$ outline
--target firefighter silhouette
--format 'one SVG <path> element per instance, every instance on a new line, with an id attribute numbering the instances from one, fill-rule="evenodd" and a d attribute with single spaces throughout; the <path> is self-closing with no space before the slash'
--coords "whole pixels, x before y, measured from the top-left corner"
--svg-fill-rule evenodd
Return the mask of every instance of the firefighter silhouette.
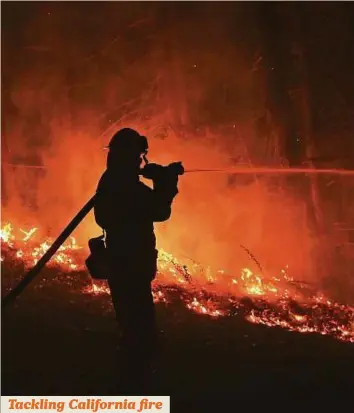
<path id="1" fill-rule="evenodd" d="M 121 334 L 119 349 L 127 361 L 133 359 L 138 363 L 142 360 L 148 360 L 156 353 L 157 343 L 157 334 L 155 320 L 155 312 L 151 284 L 156 275 L 157 267 L 157 259 L 156 240 L 154 232 L 154 222 L 163 222 L 171 217 L 171 205 L 178 192 L 178 176 L 184 172 L 181 163 L 175 163 L 165 167 L 155 164 L 149 164 L 146 156 L 148 149 L 147 138 L 132 129 L 125 128 L 118 131 L 112 138 L 108 146 L 107 167 L 98 184 L 94 209 L 96 223 L 105 231 L 106 257 L 108 268 L 108 282 L 115 311 Z M 152 180 L 153 189 L 140 181 L 140 175 Z M 142 162 L 146 163 L 142 169 Z"/>

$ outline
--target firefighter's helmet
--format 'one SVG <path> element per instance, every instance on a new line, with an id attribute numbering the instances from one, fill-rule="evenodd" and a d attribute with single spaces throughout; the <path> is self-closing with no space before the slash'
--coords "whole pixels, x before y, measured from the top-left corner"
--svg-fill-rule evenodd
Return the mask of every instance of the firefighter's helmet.
<path id="1" fill-rule="evenodd" d="M 129 153 L 133 153 L 146 154 L 148 150 L 148 142 L 146 137 L 140 134 L 136 131 L 132 129 L 128 128 L 123 128 L 116 132 L 111 139 L 108 146 L 105 148 L 114 151 L 119 151 Z"/>

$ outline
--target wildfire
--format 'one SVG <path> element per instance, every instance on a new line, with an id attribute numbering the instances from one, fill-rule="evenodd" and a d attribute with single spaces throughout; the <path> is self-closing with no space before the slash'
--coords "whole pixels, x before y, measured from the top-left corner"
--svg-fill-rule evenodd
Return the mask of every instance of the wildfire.
<path id="1" fill-rule="evenodd" d="M 1 229 L 0 235 L 2 251 L 5 251 L 5 254 L 1 256 L 1 261 L 4 261 L 6 255 L 11 255 L 11 252 L 15 254 L 16 258 L 20 258 L 24 263 L 26 267 L 34 266 L 50 247 L 53 241 L 52 239 L 48 238 L 41 242 L 33 241 L 34 235 L 37 232 L 38 228 L 33 228 L 27 231 L 20 229 L 19 232 L 23 235 L 16 238 L 14 229 L 11 223 L 6 223 Z M 65 270 L 77 270 L 81 267 L 75 262 L 75 258 L 73 253 L 81 248 L 76 245 L 76 241 L 74 237 L 71 237 L 68 241 L 61 246 L 56 254 L 48 265 L 53 266 L 60 265 Z"/>
<path id="2" fill-rule="evenodd" d="M 320 293 L 311 291 L 306 284 L 295 282 L 284 267 L 277 275 L 258 274 L 247 268 L 242 268 L 238 274 L 229 274 L 225 269 L 213 270 L 196 263 L 186 265 L 172 255 L 161 249 L 158 258 L 158 273 L 153 285 L 154 302 L 169 304 L 173 294 L 177 294 L 187 308 L 195 313 L 216 318 L 240 313 L 250 322 L 305 333 L 309 332 L 332 336 L 343 341 L 354 342 L 354 308 L 334 302 Z M 37 228 L 15 231 L 11 223 L 7 223 L 2 226 L 0 234 L 1 242 L 1 261 L 14 260 L 22 262 L 26 268 L 32 267 L 50 247 L 53 240 L 49 238 L 41 239 Z M 83 263 L 87 255 L 86 249 L 79 247 L 72 236 L 58 251 L 47 266 L 58 267 L 65 272 L 85 271 Z M 92 282 L 89 287 L 82 288 L 82 292 L 94 295 L 109 295 L 109 288 L 105 282 Z"/>

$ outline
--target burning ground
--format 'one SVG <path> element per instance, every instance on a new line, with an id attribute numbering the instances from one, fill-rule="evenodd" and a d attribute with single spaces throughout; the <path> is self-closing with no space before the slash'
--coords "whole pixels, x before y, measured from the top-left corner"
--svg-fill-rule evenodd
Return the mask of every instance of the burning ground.
<path id="1" fill-rule="evenodd" d="M 154 287 L 158 319 L 164 345 L 161 361 L 160 374 L 156 379 L 155 388 L 157 393 L 170 395 L 174 411 L 178 411 L 178 404 L 200 403 L 206 410 L 216 398 L 220 403 L 232 400 L 249 402 L 256 393 L 265 403 L 272 404 L 276 398 L 304 402 L 309 407 L 309 400 L 315 400 L 317 408 L 334 399 L 337 407 L 349 398 L 354 364 L 352 338 L 353 309 L 327 300 L 322 295 L 311 292 L 308 287 L 294 283 L 285 271 L 269 280 L 244 268 L 239 274 L 214 273 L 189 262 L 187 267 L 165 252 L 160 250 L 158 278 Z M 72 395 L 77 394 L 93 395 L 114 394 L 114 376 L 115 322 L 106 287 L 92 283 L 82 267 L 85 251 L 71 239 L 63 247 L 38 277 L 2 316 L 2 394 Z M 3 293 L 18 282 L 25 272 L 52 243 L 40 237 L 40 230 L 14 229 L 7 225 L 2 228 L 2 271 Z M 321 334 L 303 334 L 308 331 L 317 332 Z"/>
<path id="2" fill-rule="evenodd" d="M 202 316 L 217 318 L 240 314 L 249 322 L 304 333 L 314 333 L 331 336 L 338 340 L 354 343 L 354 308 L 331 300 L 308 284 L 293 279 L 286 269 L 281 269 L 278 274 L 265 274 L 256 259 L 249 250 L 245 250 L 260 268 L 257 274 L 248 268 L 240 268 L 239 273 L 233 274 L 221 269 L 214 271 L 190 260 L 181 261 L 160 248 L 158 262 L 158 273 L 153 287 L 155 302 L 168 305 L 178 298 L 186 308 Z M 9 222 L 1 228 L 2 254 L 1 258 L 4 271 L 5 292 L 17 279 L 12 279 L 10 285 L 6 273 L 6 268 L 20 266 L 25 270 L 36 264 L 40 258 L 50 247 L 52 239 L 40 239 L 35 228 L 15 230 Z M 87 255 L 86 250 L 77 244 L 75 238 L 71 237 L 59 250 L 49 265 L 68 276 L 64 282 L 70 284 L 77 274 L 85 273 L 83 262 Z M 96 296 L 109 294 L 109 290 L 105 282 L 94 282 L 87 276 L 78 289 L 78 293 Z M 53 280 L 40 279 L 39 283 L 42 288 Z M 104 300 L 104 307 L 110 307 L 108 300 Z"/>

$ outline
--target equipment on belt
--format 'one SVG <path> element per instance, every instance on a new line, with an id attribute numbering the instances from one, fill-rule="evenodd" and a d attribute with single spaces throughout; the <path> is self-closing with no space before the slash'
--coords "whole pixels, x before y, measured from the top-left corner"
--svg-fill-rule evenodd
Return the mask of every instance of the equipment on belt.
<path id="1" fill-rule="evenodd" d="M 98 237 L 92 238 L 88 241 L 90 252 L 89 257 L 85 260 L 85 264 L 92 278 L 98 280 L 108 280 L 109 270 L 107 263 L 106 248 L 104 239 L 105 235 L 104 234 Z"/>

